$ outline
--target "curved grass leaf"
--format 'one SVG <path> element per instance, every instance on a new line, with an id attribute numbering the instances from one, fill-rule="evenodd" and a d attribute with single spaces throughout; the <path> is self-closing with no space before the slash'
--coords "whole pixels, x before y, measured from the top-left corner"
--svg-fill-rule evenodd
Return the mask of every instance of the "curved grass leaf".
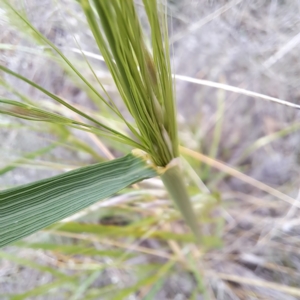
<path id="1" fill-rule="evenodd" d="M 61 98 L 52 93 L 34 82 L 23 76 L 17 73 L 16 73 L 2 65 L 0 65 L 0 70 L 17 78 L 25 82 L 43 93 L 57 102 L 63 105 L 72 111 L 87 119 L 95 124 L 96 124 L 104 129 L 108 130 L 107 131 L 117 135 L 117 136 L 121 136 L 121 134 L 110 128 L 104 124 L 91 117 L 80 110 L 71 105 Z"/>
<path id="2" fill-rule="evenodd" d="M 131 154 L 111 161 L 88 166 L 53 177 L 29 184 L 6 190 L 0 192 L 0 247 L 22 238 L 67 217 L 96 202 L 112 195 L 126 187 L 138 181 L 156 176 L 156 172 L 152 169 L 141 159 Z"/>
<path id="3" fill-rule="evenodd" d="M 73 106 L 61 98 L 47 90 L 42 87 L 34 82 L 23 76 L 17 73 L 16 73 L 2 65 L 0 65 L 0 70 L 17 78 L 25 82 L 43 93 L 54 100 L 59 103 L 81 116 L 99 126 L 100 126 L 96 133 L 108 136 L 112 139 L 122 142 L 145 151 L 148 150 L 140 144 L 141 143 L 136 142 L 129 137 L 98 121 L 94 118 Z M 84 127 L 80 127 L 76 126 L 77 129 L 86 130 Z M 13 114 L 17 117 L 21 117 L 21 115 Z M 7 113 L 0 110 L 0 113 Z M 71 126 L 71 124 L 71 123 L 67 125 Z M 33 120 L 32 118 L 28 120 Z M 77 125 L 72 125 L 74 127 Z M 1 82 L 1 77 L 0 80 Z"/>
<path id="4" fill-rule="evenodd" d="M 6 10 L 9 9 L 15 16 L 15 18 L 9 20 L 14 22 L 12 23 L 19 23 L 17 28 L 24 32 L 30 32 L 30 36 L 38 43 L 43 45 L 45 44 L 49 46 L 65 63 L 87 86 L 90 90 L 94 92 L 99 98 L 99 99 L 109 107 L 119 116 L 120 116 L 119 110 L 115 110 L 115 107 L 110 105 L 110 103 L 105 99 L 100 94 L 95 88 L 82 74 L 72 63 L 62 52 L 62 51 L 40 32 L 31 23 L 21 12 L 11 5 L 10 1 L 2 1 L 5 6 Z"/>
<path id="5" fill-rule="evenodd" d="M 146 149 L 141 145 L 125 135 L 105 125 L 101 126 L 106 128 L 104 129 L 110 128 L 107 132 L 100 128 L 67 118 L 63 116 L 43 110 L 34 106 L 13 100 L 0 98 L 0 114 L 4 114 L 32 121 L 48 122 L 60 125 L 64 125 L 85 131 L 92 132 L 98 135 L 104 136 L 122 143 L 125 143 L 132 146 L 132 147 L 139 148 L 145 151 Z M 52 95 L 58 99 L 61 99 L 47 91 L 47 95 Z M 72 105 L 67 104 L 67 107 L 71 109 Z M 75 113 L 80 110 L 74 108 Z M 91 121 L 94 118 L 88 117 Z M 3 68 L 0 64 L 0 70 Z M 98 122 L 98 125 L 103 123 Z M 80 113 L 86 116 L 86 114 Z M 18 74 L 18 79 L 20 76 Z M 17 73 L 11 72 L 15 74 Z M 29 82 L 26 78 L 27 82 Z M 43 88 L 40 89 L 44 90 Z"/>
<path id="6" fill-rule="evenodd" d="M 13 100 L 0 98 L 0 113 L 5 114 L 24 119 L 35 121 L 40 121 L 49 122 L 57 124 L 69 125 L 78 125 L 88 127 L 88 125 L 65 117 L 36 107 Z"/>

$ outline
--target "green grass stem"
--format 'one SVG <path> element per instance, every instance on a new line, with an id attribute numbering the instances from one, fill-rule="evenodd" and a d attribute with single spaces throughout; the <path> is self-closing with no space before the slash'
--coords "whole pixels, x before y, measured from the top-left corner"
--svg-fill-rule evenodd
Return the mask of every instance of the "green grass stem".
<path id="1" fill-rule="evenodd" d="M 198 223 L 197 218 L 188 194 L 186 186 L 183 179 L 183 175 L 178 165 L 173 167 L 168 168 L 166 172 L 161 176 L 161 178 L 170 196 L 181 213 L 186 222 L 196 236 L 198 243 L 201 239 L 201 231 Z"/>

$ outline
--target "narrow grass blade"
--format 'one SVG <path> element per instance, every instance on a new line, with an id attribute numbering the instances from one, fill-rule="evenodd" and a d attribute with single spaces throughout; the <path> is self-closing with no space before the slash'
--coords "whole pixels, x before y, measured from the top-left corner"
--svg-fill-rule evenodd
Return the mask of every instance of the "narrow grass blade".
<path id="1" fill-rule="evenodd" d="M 9 69 L 4 66 L 0 65 L 0 70 L 8 74 L 12 75 L 12 76 L 21 80 L 25 82 L 40 91 L 54 100 L 59 103 L 70 109 L 72 111 L 89 120 L 92 122 L 117 135 L 121 135 L 117 132 L 116 132 L 110 128 L 105 125 L 101 123 L 95 119 L 84 113 L 80 110 L 71 105 L 61 98 L 57 96 L 49 91 L 25 77 Z"/>
<path id="2" fill-rule="evenodd" d="M 70 298 L 70 300 L 78 300 L 83 299 L 83 297 L 85 293 L 97 278 L 98 277 L 99 277 L 102 272 L 103 271 L 95 271 L 82 282 L 77 289 L 74 294 L 73 297 Z"/>
<path id="3" fill-rule="evenodd" d="M 84 300 L 90 300 L 109 299 L 113 299 L 111 295 L 115 292 L 116 286 L 115 284 L 110 284 L 100 288 L 99 287 L 95 288 L 90 288 L 87 292 L 85 296 Z"/>
<path id="4" fill-rule="evenodd" d="M 255 92 L 254 92 L 240 88 L 233 86 L 206 80 L 199 79 L 181 75 L 175 74 L 176 79 L 201 85 L 207 86 L 224 90 L 256 98 L 259 98 L 264 100 L 273 102 L 290 107 L 298 109 L 300 109 L 300 105 L 284 100 L 269 96 Z"/>
<path id="5" fill-rule="evenodd" d="M 300 129 L 300 123 L 294 123 L 289 126 L 286 127 L 281 130 L 278 131 L 262 137 L 256 140 L 253 144 L 246 148 L 238 159 L 238 163 L 239 162 L 246 158 L 254 152 L 263 147 L 277 140 L 297 131 Z"/>
<path id="6" fill-rule="evenodd" d="M 96 256 L 118 257 L 122 256 L 124 253 L 124 251 L 116 249 L 100 250 L 95 249 L 91 244 L 83 242 L 79 245 L 69 245 L 49 243 L 31 243 L 20 241 L 13 243 L 14 246 L 21 248 L 40 250 L 49 251 L 56 253 L 62 253 L 70 256 L 74 255 L 91 256 Z"/>
<path id="7" fill-rule="evenodd" d="M 63 224 L 55 230 L 60 231 L 75 233 L 84 233 L 94 234 L 102 236 L 119 237 L 131 237 L 140 238 L 147 234 L 148 238 L 155 238 L 163 240 L 173 240 L 185 242 L 194 242 L 194 236 L 190 234 L 178 234 L 166 231 L 161 231 L 157 230 L 150 233 L 148 233 L 149 227 L 143 226 L 145 227 L 125 226 L 112 226 L 97 224 L 82 223 L 72 222 L 67 223 Z M 56 228 L 56 224 L 52 226 Z"/>
<path id="8" fill-rule="evenodd" d="M 121 142 L 125 143 L 134 147 L 146 150 L 143 146 L 133 140 L 125 135 L 100 122 L 86 114 L 52 93 L 26 78 L 10 70 L 5 67 L 0 65 L 0 70 L 1 70 L 24 81 L 32 86 L 36 88 L 45 94 L 74 112 L 82 116 L 91 121 L 101 127 L 97 127 L 80 122 L 58 115 L 59 114 L 50 113 L 42 109 L 36 107 L 32 105 L 24 104 L 20 102 L 8 99 L 0 99 L 0 104 L 3 104 L 0 107 L 0 114 L 5 114 L 33 121 L 42 121 L 57 124 L 70 126 L 81 130 L 93 132 L 99 135 L 105 136 L 115 140 Z M 8 110 L 5 105 L 12 106 Z"/>
<path id="9" fill-rule="evenodd" d="M 80 150 L 89 154 L 95 159 L 98 161 L 103 161 L 105 160 L 103 156 L 102 156 L 95 150 L 86 142 L 82 140 L 81 140 L 75 136 L 71 136 L 70 134 L 70 137 L 68 139 L 68 144 L 63 144 L 64 147 L 68 148 L 70 142 L 73 146 L 72 148 L 76 151 Z"/>
<path id="10" fill-rule="evenodd" d="M 129 185 L 147 178 L 156 177 L 156 172 L 147 165 L 144 161 L 130 154 L 124 157 L 107 162 L 88 166 L 53 177 L 26 185 L 2 191 L 0 191 L 0 247 L 22 238 L 69 216 L 104 198 L 111 196 Z"/>
<path id="11" fill-rule="evenodd" d="M 0 258 L 5 259 L 14 263 L 31 268 L 43 272 L 47 272 L 58 278 L 63 279 L 67 277 L 68 276 L 59 271 L 55 269 L 48 266 L 41 265 L 30 260 L 23 258 L 21 258 L 13 254 L 0 251 Z"/>
<path id="12" fill-rule="evenodd" d="M 210 149 L 209 156 L 213 159 L 217 157 L 219 145 L 221 140 L 222 128 L 223 123 L 225 98 L 225 94 L 223 90 L 219 90 L 218 93 L 218 106 L 216 118 L 215 128 L 213 133 L 213 137 L 212 144 Z M 210 171 L 211 167 L 208 165 L 206 165 L 203 172 L 203 179 L 206 180 L 209 176 Z"/>
<path id="13" fill-rule="evenodd" d="M 21 158 L 20 158 L 0 169 L 0 176 L 15 169 L 17 164 L 21 164 L 27 159 L 33 159 L 39 156 L 47 153 L 56 148 L 56 143 L 52 143 L 51 145 L 47 146 L 32 152 L 27 153 Z"/>
<path id="14" fill-rule="evenodd" d="M 188 300 L 197 300 L 197 298 L 199 291 L 198 293 L 198 288 L 196 287 L 192 293 L 191 294 L 191 295 Z"/>
<path id="15" fill-rule="evenodd" d="M 153 286 L 149 292 L 143 299 L 144 300 L 153 300 L 157 299 L 156 296 L 156 294 L 160 291 L 164 284 L 166 280 L 166 278 L 160 278 Z"/>
<path id="16" fill-rule="evenodd" d="M 82 74 L 62 52 L 59 48 L 55 45 L 33 26 L 29 20 L 19 11 L 14 8 L 8 1 L 3 1 L 6 6 L 6 8 L 10 10 L 10 12 L 14 14 L 14 20 L 9 20 L 14 23 L 18 23 L 20 24 L 16 27 L 23 32 L 25 32 L 35 41 L 39 44 L 45 45 L 45 44 L 49 46 L 62 60 L 84 83 L 99 99 L 114 111 L 114 107 L 109 104 L 108 101 L 103 98 L 95 88 Z M 118 116 L 118 111 L 115 111 Z"/>
<path id="17" fill-rule="evenodd" d="M 205 295 L 205 299 L 208 299 L 206 293 L 206 291 L 203 280 L 204 279 L 197 265 L 198 262 L 190 255 L 187 258 L 187 260 L 190 271 L 193 275 L 197 284 L 197 288 L 199 293 Z"/>
<path id="18" fill-rule="evenodd" d="M 262 137 L 258 139 L 244 150 L 240 156 L 235 160 L 233 161 L 233 165 L 237 166 L 241 163 L 249 156 L 259 149 L 268 145 L 277 140 L 285 137 L 290 134 L 294 133 L 300 129 L 300 123 L 294 123 L 278 131 Z M 211 185 L 216 186 L 217 186 L 219 182 L 228 176 L 228 174 L 224 173 L 219 173 L 219 174 L 215 176 L 213 181 L 210 182 Z"/>
<path id="19" fill-rule="evenodd" d="M 35 299 L 32 297 L 35 297 L 41 295 L 45 295 L 49 296 L 50 292 L 50 290 L 55 290 L 53 289 L 59 288 L 71 283 L 74 283 L 73 285 L 75 285 L 74 281 L 74 276 L 70 276 L 68 277 L 63 279 L 59 279 L 55 281 L 39 286 L 24 293 L 15 295 L 11 295 L 10 299 L 12 300 L 16 300 Z"/>
<path id="20" fill-rule="evenodd" d="M 273 282 L 264 280 L 249 278 L 244 277 L 244 276 L 221 273 L 209 271 L 210 272 L 206 272 L 210 277 L 214 277 L 239 284 L 244 284 L 249 286 L 253 286 L 265 288 L 272 289 L 275 291 L 283 292 L 290 295 L 296 296 L 297 298 L 300 297 L 300 289 L 296 287 L 287 286 L 287 285 L 280 284 L 277 282 Z"/>
<path id="21" fill-rule="evenodd" d="M 267 185 L 262 182 L 255 179 L 227 165 L 216 160 L 214 160 L 200 153 L 184 147 L 180 147 L 181 152 L 205 163 L 210 165 L 215 168 L 232 176 L 248 184 L 269 194 L 288 203 L 292 205 L 300 208 L 299 203 L 295 202 L 295 199 L 268 185 Z"/>
<path id="22" fill-rule="evenodd" d="M 0 85 L 2 85 L 7 90 L 12 93 L 19 97 L 24 102 L 28 104 L 33 104 L 33 103 L 27 96 L 22 93 L 16 88 L 7 82 L 6 82 L 2 80 L 0 80 Z"/>
<path id="23" fill-rule="evenodd" d="M 142 279 L 135 285 L 131 287 L 127 288 L 126 288 L 114 296 L 114 300 L 120 300 L 125 299 L 131 295 L 131 294 L 135 293 L 141 289 L 142 288 L 147 286 L 152 285 L 156 282 L 161 278 L 167 274 L 174 265 L 174 261 L 170 261 L 164 265 L 154 274 L 152 274 Z"/>
<path id="24" fill-rule="evenodd" d="M 36 121 L 42 121 L 49 122 L 57 124 L 70 125 L 68 124 L 75 125 L 88 126 L 83 123 L 75 121 L 57 114 L 52 113 L 42 109 L 36 107 L 32 105 L 24 104 L 20 102 L 8 99 L 0 98 L 0 113 L 9 115 L 29 120 Z"/>
<path id="25" fill-rule="evenodd" d="M 14 72 L 11 70 L 1 65 L 0 64 L 0 69 L 6 73 L 11 75 L 27 83 L 37 89 L 57 102 L 61 104 L 66 107 L 72 111 L 85 118 L 97 125 L 101 128 L 95 128 L 98 134 L 102 131 L 102 135 L 104 134 L 108 135 L 108 134 L 112 135 L 110 137 L 114 139 L 133 146 L 138 148 L 146 150 L 146 149 L 128 137 L 106 125 L 98 121 L 70 104 L 61 98 L 50 92 L 39 85 L 19 74 Z M 73 125 L 71 121 L 67 125 L 72 126 L 85 131 L 84 127 L 91 127 L 85 124 L 78 122 L 73 121 Z M 17 117 L 21 117 L 21 115 L 15 114 L 10 114 Z M 83 126 L 83 127 L 78 127 L 79 123 Z M 36 118 L 37 121 L 43 121 L 40 119 Z M 7 113 L 4 111 L 0 111 L 0 113 Z M 29 120 L 35 120 L 29 117 L 28 117 Z M 15 101 L 15 105 L 20 102 Z M 4 104 L 5 99 L 2 99 Z M 44 122 L 48 119 L 43 119 Z M 27 118 L 23 116 L 22 118 Z"/>

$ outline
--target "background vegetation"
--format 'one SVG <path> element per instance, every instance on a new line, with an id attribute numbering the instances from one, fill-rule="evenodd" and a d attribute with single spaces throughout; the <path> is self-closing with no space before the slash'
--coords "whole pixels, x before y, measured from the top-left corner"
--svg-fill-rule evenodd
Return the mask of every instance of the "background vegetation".
<path id="1" fill-rule="evenodd" d="M 1 250 L 0 255 L 0 299 L 296 299 L 300 298 L 299 277 L 300 272 L 298 191 L 299 187 L 299 110 L 245 95 L 207 86 L 207 82 L 191 83 L 177 76 L 176 84 L 181 154 L 194 168 L 185 167 L 186 180 L 206 238 L 201 248 L 192 244 L 192 236 L 173 207 L 160 181 L 156 179 L 128 188 L 121 193 L 61 223 Z M 299 104 L 299 44 L 300 40 L 299 1 L 267 1 L 169 1 L 168 6 L 173 72 L 178 74 L 234 86 Z M 86 133 L 60 126 L 23 121 L 0 115 L 1 189 L 47 177 L 88 164 L 117 157 L 129 151 L 130 147 Z M 75 105 L 80 109 L 116 126 L 120 126 L 104 106 L 99 105 L 78 79 L 36 40 L 28 38 L 29 34 L 19 22 L 10 23 L 10 12 L 1 6 L 0 15 L 1 63 L 34 81 Z M 98 78 L 117 102 L 118 95 L 108 72 L 100 57 L 84 17 L 76 1 L 31 0 L 18 3 L 33 24 L 67 55 L 89 81 L 96 82 L 80 50 L 88 51 L 86 55 Z M 51 109 L 68 116 L 66 111 L 29 86 L 2 73 L 4 80 L 1 89 L 1 96 L 38 102 L 41 107 Z M 146 18 L 140 9 L 141 19 Z"/>

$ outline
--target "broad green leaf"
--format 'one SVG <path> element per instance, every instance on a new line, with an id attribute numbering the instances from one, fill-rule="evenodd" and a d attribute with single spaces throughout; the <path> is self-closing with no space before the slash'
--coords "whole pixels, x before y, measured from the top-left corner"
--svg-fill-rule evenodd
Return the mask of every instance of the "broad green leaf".
<path id="1" fill-rule="evenodd" d="M 6 190 L 0 192 L 0 247 L 22 238 L 65 218 L 79 211 L 100 200 L 110 196 L 130 185 L 144 179 L 156 176 L 156 172 L 151 168 L 140 158 L 128 153 L 128 155 L 118 159 L 88 166 L 53 177 L 29 184 Z"/>

